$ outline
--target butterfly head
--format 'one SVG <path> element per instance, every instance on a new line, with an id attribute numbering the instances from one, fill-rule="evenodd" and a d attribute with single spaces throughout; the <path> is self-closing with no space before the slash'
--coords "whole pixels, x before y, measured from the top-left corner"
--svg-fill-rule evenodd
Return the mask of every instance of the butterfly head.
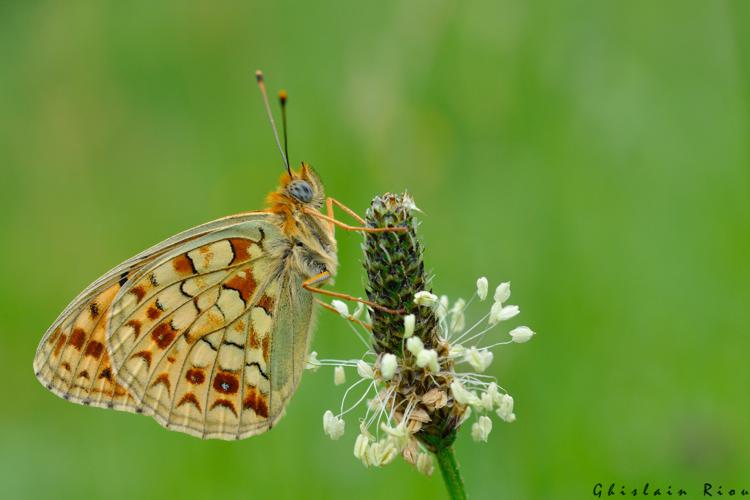
<path id="1" fill-rule="evenodd" d="M 279 188 L 270 194 L 267 201 L 272 212 L 290 214 L 301 211 L 306 206 L 319 210 L 323 207 L 325 199 L 323 184 L 315 171 L 307 164 L 303 162 L 297 171 L 291 170 L 281 175 Z"/>
<path id="2" fill-rule="evenodd" d="M 325 195 L 323 185 L 317 173 L 307 164 L 303 162 L 298 171 L 292 171 L 291 175 L 287 173 L 283 174 L 281 180 L 281 186 L 285 194 L 297 203 L 309 205 L 319 210 L 324 205 Z"/>

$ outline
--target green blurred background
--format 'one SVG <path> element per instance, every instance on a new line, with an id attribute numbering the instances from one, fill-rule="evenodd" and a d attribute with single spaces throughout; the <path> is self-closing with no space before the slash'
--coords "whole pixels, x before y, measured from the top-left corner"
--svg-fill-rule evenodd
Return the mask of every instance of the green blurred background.
<path id="1" fill-rule="evenodd" d="M 467 485 L 474 498 L 589 498 L 595 482 L 684 486 L 697 498 L 705 481 L 750 488 L 750 339 L 750 89 L 750 9 L 745 1 L 593 2 L 525 1 L 297 2 L 10 1 L 0 2 L 0 232 L 0 336 L 0 377 L 5 381 L 0 419 L 0 487 L 5 498 L 440 498 L 445 494 L 439 475 L 423 477 L 401 461 L 382 469 L 365 469 L 351 454 L 357 423 L 350 417 L 346 437 L 333 443 L 322 433 L 322 412 L 339 404 L 343 389 L 333 386 L 331 371 L 308 372 L 282 423 L 270 433 L 237 443 L 205 442 L 160 428 L 152 419 L 69 404 L 45 391 L 34 379 L 30 363 L 41 335 L 71 298 L 110 267 L 173 233 L 219 216 L 259 208 L 282 170 L 253 78 L 253 69 L 265 69 L 271 90 L 289 90 L 292 161 L 309 160 L 323 176 L 328 192 L 362 213 L 375 194 L 408 188 L 424 213 L 421 229 L 437 292 L 470 296 L 477 276 L 513 281 L 513 301 L 523 308 L 519 322 L 539 332 L 531 343 L 497 350 L 492 371 L 516 398 L 517 423 L 496 423 L 488 444 L 473 444 L 466 430 L 456 444 Z M 323 313 L 312 347 L 324 357 L 357 358 L 361 347 L 340 319 Z M 359 236 L 341 233 L 339 290 L 362 293 Z"/>

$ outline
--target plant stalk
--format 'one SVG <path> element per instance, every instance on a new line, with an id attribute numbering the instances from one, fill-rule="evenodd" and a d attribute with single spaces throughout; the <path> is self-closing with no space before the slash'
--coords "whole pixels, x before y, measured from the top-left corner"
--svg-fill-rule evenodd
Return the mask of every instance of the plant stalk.
<path id="1" fill-rule="evenodd" d="M 435 453 L 449 495 L 452 500 L 466 500 L 467 498 L 463 481 L 460 472 L 459 467 L 454 454 L 453 446 L 447 446 L 438 449 Z"/>

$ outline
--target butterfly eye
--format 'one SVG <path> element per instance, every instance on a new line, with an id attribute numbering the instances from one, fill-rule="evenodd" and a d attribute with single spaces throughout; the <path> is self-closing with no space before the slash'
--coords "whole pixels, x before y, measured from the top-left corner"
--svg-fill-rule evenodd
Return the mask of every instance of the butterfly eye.
<path id="1" fill-rule="evenodd" d="M 293 180 L 289 185 L 287 189 L 290 195 L 291 195 L 296 199 L 304 203 L 308 203 L 312 200 L 313 194 L 312 188 L 310 186 L 306 181 L 302 180 Z"/>

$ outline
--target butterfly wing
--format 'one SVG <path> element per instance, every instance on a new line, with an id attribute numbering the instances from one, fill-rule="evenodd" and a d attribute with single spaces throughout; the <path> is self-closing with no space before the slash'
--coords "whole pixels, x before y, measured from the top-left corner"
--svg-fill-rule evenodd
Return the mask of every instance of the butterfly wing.
<path id="1" fill-rule="evenodd" d="M 77 298 L 75 304 L 66 309 L 67 314 L 56 321 L 40 342 L 34 361 L 35 374 L 41 383 L 58 396 L 81 404 L 110 407 L 114 404 L 135 403 L 122 385 L 116 382 L 106 347 L 106 319 L 111 302 L 121 287 L 117 279 L 113 282 L 107 281 L 87 291 L 86 295 Z"/>
<path id="2" fill-rule="evenodd" d="M 116 271 L 80 297 L 60 324 L 69 329 L 54 330 L 43 340 L 36 358 L 44 361 L 39 378 L 55 392 L 76 402 L 150 414 L 165 427 L 205 438 L 239 439 L 268 430 L 278 419 L 295 389 L 304 364 L 312 318 L 312 299 L 301 287 L 302 278 L 284 264 L 285 238 L 264 213 L 217 225 L 206 225 L 208 231 L 190 231 L 182 241 L 170 239 L 145 259 L 129 267 L 128 279 L 120 284 Z M 90 319 L 93 303 L 98 311 L 100 319 Z M 84 331 L 82 340 L 72 332 Z M 70 332 L 61 343 L 63 331 Z"/>
<path id="3" fill-rule="evenodd" d="M 113 360 L 118 369 L 118 378 L 135 396 L 144 412 L 153 415 L 162 426 L 203 438 L 240 439 L 264 432 L 272 427 L 283 414 L 284 408 L 295 390 L 304 366 L 312 321 L 312 301 L 308 292 L 297 293 L 293 287 L 302 285 L 300 280 L 273 260 L 261 257 L 235 268 L 219 281 L 206 281 L 200 291 L 188 279 L 183 287 L 190 294 L 197 292 L 192 299 L 167 305 L 168 290 L 160 291 L 158 300 L 164 308 L 164 318 L 149 322 L 143 314 L 156 304 L 153 300 L 122 320 L 129 323 L 135 317 L 141 322 L 141 334 L 136 337 L 131 327 L 112 329 Z"/>
<path id="4" fill-rule="evenodd" d="M 108 407 L 126 402 L 133 403 L 132 399 L 122 385 L 115 380 L 106 346 L 106 329 L 111 303 L 123 285 L 145 266 L 166 253 L 197 238 L 203 237 L 217 230 L 261 217 L 266 214 L 249 212 L 235 215 L 201 225 L 178 234 L 144 251 L 114 268 L 90 285 L 68 305 L 46 332 L 38 346 L 33 364 L 36 376 L 48 389 L 61 397 L 83 404 Z"/>

